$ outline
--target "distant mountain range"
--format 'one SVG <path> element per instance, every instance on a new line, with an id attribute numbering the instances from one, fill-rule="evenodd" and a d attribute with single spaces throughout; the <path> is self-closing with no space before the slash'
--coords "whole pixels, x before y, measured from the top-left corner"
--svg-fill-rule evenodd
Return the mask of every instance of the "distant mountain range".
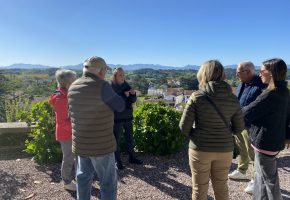
<path id="1" fill-rule="evenodd" d="M 197 70 L 201 67 L 197 65 L 187 65 L 183 67 L 179 67 L 169 66 L 154 64 L 132 64 L 128 65 L 116 64 L 118 65 L 112 64 L 108 64 L 110 68 L 122 67 L 124 70 L 129 71 L 147 68 L 156 70 L 160 69 L 163 70 Z M 60 67 L 47 66 L 39 64 L 28 64 L 19 63 L 8 66 L 0 66 L 0 69 L 43 69 L 54 68 L 58 68 Z M 83 64 L 79 64 L 75 65 L 61 66 L 63 68 L 75 70 L 82 70 L 83 66 Z M 234 69 L 238 66 L 235 64 L 231 65 L 226 65 L 225 68 L 230 68 Z M 257 67 L 256 65 L 256 69 L 259 69 L 258 65 Z M 289 67 L 290 69 L 290 65 L 286 65 Z"/>
<path id="2" fill-rule="evenodd" d="M 158 70 L 156 69 L 167 70 L 186 70 L 191 69 L 198 70 L 199 68 L 199 66 L 195 65 L 187 65 L 183 67 L 179 67 L 169 66 L 154 64 L 132 64 L 128 65 L 116 64 L 118 65 L 112 64 L 108 64 L 109 67 L 114 68 L 118 67 L 122 67 L 123 69 L 128 71 L 141 69 L 148 68 Z M 58 67 L 48 66 L 37 64 L 28 64 L 19 63 L 8 66 L 0 66 L 0 69 L 41 69 L 56 68 L 60 68 Z M 75 70 L 82 70 L 83 66 L 83 64 L 79 64 L 75 65 L 59 66 L 62 68 L 70 69 Z"/>

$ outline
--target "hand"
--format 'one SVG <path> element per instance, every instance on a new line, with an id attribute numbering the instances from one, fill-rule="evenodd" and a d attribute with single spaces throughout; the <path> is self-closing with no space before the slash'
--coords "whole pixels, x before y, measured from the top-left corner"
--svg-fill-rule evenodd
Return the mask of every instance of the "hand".
<path id="1" fill-rule="evenodd" d="M 136 91 L 132 89 L 129 91 L 131 95 L 135 95 L 136 93 Z"/>
<path id="2" fill-rule="evenodd" d="M 130 91 L 125 91 L 124 93 L 127 98 L 130 94 Z"/>

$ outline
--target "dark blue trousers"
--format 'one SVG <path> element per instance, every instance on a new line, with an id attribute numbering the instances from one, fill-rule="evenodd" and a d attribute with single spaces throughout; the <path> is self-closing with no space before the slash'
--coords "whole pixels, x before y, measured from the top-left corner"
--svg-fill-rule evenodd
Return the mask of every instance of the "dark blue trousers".
<path id="1" fill-rule="evenodd" d="M 126 150 L 129 155 L 129 158 L 133 158 L 134 157 L 133 142 L 133 135 L 132 137 L 133 131 L 133 127 L 132 120 L 125 122 L 119 122 L 114 124 L 114 134 L 116 139 L 117 145 L 117 149 L 115 152 L 115 158 L 117 162 L 121 162 L 120 151 L 120 141 L 122 130 L 124 130 L 124 136 L 125 140 Z"/>

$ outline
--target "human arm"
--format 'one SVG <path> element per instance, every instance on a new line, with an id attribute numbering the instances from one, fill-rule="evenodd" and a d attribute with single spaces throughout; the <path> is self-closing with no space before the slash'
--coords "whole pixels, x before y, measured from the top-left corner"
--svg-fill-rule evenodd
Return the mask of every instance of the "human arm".
<path id="1" fill-rule="evenodd" d="M 193 98 L 195 97 L 191 96 L 186 105 L 181 118 L 179 125 L 181 131 L 184 135 L 189 136 L 190 136 L 193 130 L 193 124 L 195 120 L 195 106 L 196 106 L 195 102 Z"/>
<path id="2" fill-rule="evenodd" d="M 102 86 L 101 92 L 102 98 L 103 101 L 113 110 L 118 112 L 122 112 L 125 108 L 125 103 L 122 97 L 121 97 L 115 93 L 111 86 L 108 82 L 105 82 Z"/>
<path id="3" fill-rule="evenodd" d="M 241 110 L 240 105 L 239 107 L 232 117 L 231 120 L 232 130 L 235 135 L 240 134 L 244 129 L 245 128 L 243 115 Z"/>
<path id="4" fill-rule="evenodd" d="M 257 97 L 258 98 L 247 106 L 243 107 L 242 110 L 244 117 L 245 121 L 252 123 L 256 120 L 261 118 L 266 115 L 267 115 L 274 105 L 271 103 L 273 100 L 273 96 L 271 92 L 265 92 L 267 93 L 263 93 Z"/>

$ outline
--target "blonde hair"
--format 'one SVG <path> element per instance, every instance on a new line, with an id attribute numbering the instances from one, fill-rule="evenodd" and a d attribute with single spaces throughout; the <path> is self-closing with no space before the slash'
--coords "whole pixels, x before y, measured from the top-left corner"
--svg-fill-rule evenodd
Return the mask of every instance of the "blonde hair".
<path id="1" fill-rule="evenodd" d="M 118 72 L 119 71 L 123 71 L 124 72 L 123 68 L 122 67 L 118 67 L 114 69 L 112 75 L 111 79 L 113 83 L 116 83 L 116 76 Z"/>
<path id="2" fill-rule="evenodd" d="M 206 83 L 210 82 L 211 81 L 221 81 L 225 80 L 225 76 L 224 69 L 223 65 L 217 60 L 210 60 L 204 63 L 203 63 L 197 74 L 197 78 L 199 82 L 199 87 L 201 88 L 205 87 Z"/>

